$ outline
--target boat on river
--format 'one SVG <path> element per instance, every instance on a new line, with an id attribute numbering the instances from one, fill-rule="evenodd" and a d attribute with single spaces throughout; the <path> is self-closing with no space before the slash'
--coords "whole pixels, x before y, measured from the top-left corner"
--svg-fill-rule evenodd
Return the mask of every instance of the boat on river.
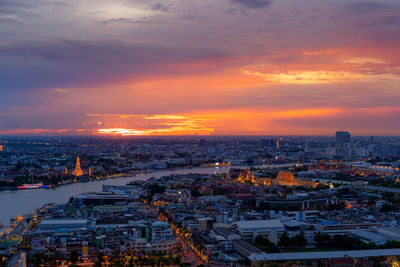
<path id="1" fill-rule="evenodd" d="M 39 183 L 35 184 L 24 184 L 20 186 L 17 187 L 17 189 L 22 189 L 20 190 L 27 189 L 35 189 L 46 188 L 50 187 L 49 185 L 45 185 L 42 183 Z"/>

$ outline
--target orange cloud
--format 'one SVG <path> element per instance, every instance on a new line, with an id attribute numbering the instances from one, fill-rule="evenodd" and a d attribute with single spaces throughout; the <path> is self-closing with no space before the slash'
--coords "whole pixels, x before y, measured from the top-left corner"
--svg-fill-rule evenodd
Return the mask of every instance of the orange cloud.
<path id="1" fill-rule="evenodd" d="M 329 116 L 341 112 L 341 109 L 333 108 L 317 109 L 287 110 L 280 111 L 251 109 L 235 110 L 213 110 L 193 113 L 189 114 L 157 115 L 148 115 L 150 116 L 141 115 L 141 120 L 137 123 L 141 128 L 131 128 L 111 127 L 98 129 L 98 134 L 114 134 L 126 136 L 133 135 L 184 135 L 188 134 L 192 135 L 227 134 L 266 134 L 269 128 L 273 127 L 273 121 L 277 119 L 322 117 L 323 116 Z M 123 124 L 128 125 L 129 122 L 120 122 L 121 117 L 120 114 L 116 114 L 114 124 L 119 125 Z M 143 120 L 148 122 L 147 129 L 143 129 Z M 137 115 L 127 115 L 125 118 L 134 117 Z M 131 125 L 135 125 L 135 122 L 130 121 Z M 109 120 L 108 125 L 112 124 Z M 105 115 L 109 117 L 110 113 Z M 158 127 L 163 125 L 163 128 Z M 153 120 L 160 120 L 155 122 Z"/>
<path id="2" fill-rule="evenodd" d="M 382 74 L 372 74 L 356 72 L 346 71 L 289 71 L 285 73 L 269 73 L 253 72 L 245 70 L 244 73 L 249 75 L 253 75 L 264 78 L 266 82 L 276 83 L 295 84 L 303 84 L 326 83 L 348 82 L 355 81 L 367 82 L 380 81 L 400 81 L 400 78 L 395 74 L 386 73 Z"/>
<path id="3" fill-rule="evenodd" d="M 88 118 L 95 117 L 96 121 L 93 133 L 101 135 L 136 136 L 141 135 L 296 135 L 321 134 L 330 134 L 339 129 L 346 129 L 355 134 L 374 134 L 377 126 L 382 128 L 382 134 L 394 134 L 398 133 L 398 128 L 383 128 L 387 124 L 397 120 L 400 111 L 400 107 L 376 107 L 372 108 L 321 108 L 299 109 L 282 109 L 278 110 L 257 108 L 245 108 L 218 110 L 206 110 L 188 113 L 176 114 L 144 114 L 140 115 L 132 114 L 87 114 Z M 36 134 L 40 135 L 53 134 L 91 134 L 91 129 L 18 129 L 7 131 L 2 131 L 1 134 Z M 369 124 L 371 119 L 374 124 Z"/>

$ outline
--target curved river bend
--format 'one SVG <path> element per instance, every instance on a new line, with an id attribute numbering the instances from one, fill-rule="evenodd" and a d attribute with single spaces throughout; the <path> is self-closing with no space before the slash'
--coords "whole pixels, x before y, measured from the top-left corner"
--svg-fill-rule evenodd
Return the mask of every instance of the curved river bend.
<path id="1" fill-rule="evenodd" d="M 214 168 L 216 167 L 205 168 L 202 167 L 198 168 L 160 171 L 144 174 L 140 174 L 133 177 L 122 177 L 85 183 L 76 183 L 64 185 L 53 189 L 12 190 L 0 191 L 0 223 L 6 227 L 9 225 L 10 219 L 17 217 L 16 216 L 29 213 L 39 208 L 48 203 L 55 203 L 59 204 L 66 203 L 71 196 L 75 196 L 87 192 L 101 192 L 103 184 L 112 185 L 125 185 L 131 181 L 140 180 L 146 180 L 152 177 L 158 178 L 172 174 L 187 174 L 192 173 L 207 174 L 211 174 L 215 172 L 219 173 L 228 171 L 231 167 Z M 5 229 L 0 228 L 0 232 Z"/>

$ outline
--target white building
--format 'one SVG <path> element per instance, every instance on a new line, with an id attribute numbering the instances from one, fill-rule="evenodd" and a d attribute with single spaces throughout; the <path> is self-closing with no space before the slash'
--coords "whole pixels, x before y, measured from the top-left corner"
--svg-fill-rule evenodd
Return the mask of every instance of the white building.
<path id="1" fill-rule="evenodd" d="M 238 221 L 233 223 L 233 226 L 236 230 L 241 236 L 243 240 L 250 240 L 248 241 L 254 240 L 257 236 L 261 236 L 267 238 L 273 243 L 277 244 L 280 238 L 285 230 L 285 227 L 280 220 L 254 220 L 252 221 Z"/>
<path id="2" fill-rule="evenodd" d="M 162 237 L 169 236 L 173 236 L 173 232 L 171 227 L 170 226 L 167 222 L 156 221 L 151 224 L 152 238 L 152 240 L 159 239 Z"/>

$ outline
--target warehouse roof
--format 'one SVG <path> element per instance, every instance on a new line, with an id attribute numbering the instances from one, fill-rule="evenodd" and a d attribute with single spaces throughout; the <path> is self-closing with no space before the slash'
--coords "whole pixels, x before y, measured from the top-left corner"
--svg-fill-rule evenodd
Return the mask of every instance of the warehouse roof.
<path id="1" fill-rule="evenodd" d="M 376 250 L 365 250 L 343 251 L 316 252 L 287 253 L 272 253 L 270 254 L 266 253 L 254 255 L 250 257 L 250 260 L 263 261 L 291 260 L 296 260 L 319 259 L 328 259 L 349 257 L 352 258 L 377 257 L 378 256 L 400 256 L 400 249 L 378 249 Z"/>

